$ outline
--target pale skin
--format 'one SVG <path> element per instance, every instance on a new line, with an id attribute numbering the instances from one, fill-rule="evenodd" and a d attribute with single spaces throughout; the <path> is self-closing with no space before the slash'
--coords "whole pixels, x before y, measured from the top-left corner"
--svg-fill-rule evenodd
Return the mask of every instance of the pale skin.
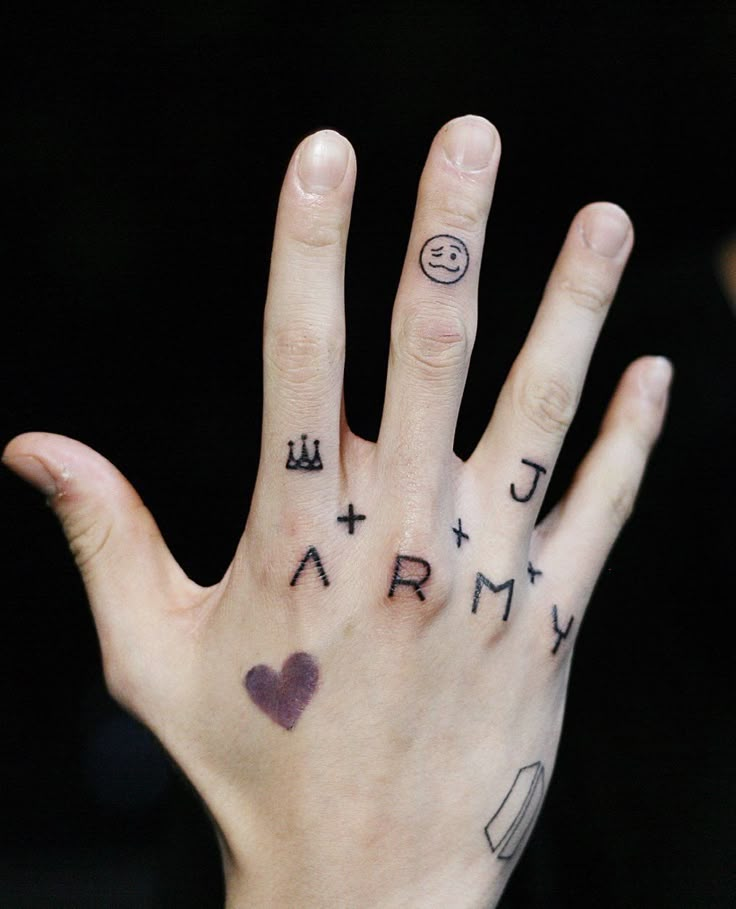
<path id="1" fill-rule="evenodd" d="M 81 571 L 99 636 L 107 685 L 116 699 L 151 728 L 200 793 L 215 823 L 222 850 L 228 907 L 487 907 L 496 905 L 526 841 L 507 859 L 492 849 L 485 831 L 520 769 L 541 762 L 548 788 L 557 750 L 574 642 L 596 580 L 631 509 L 664 417 L 672 367 L 660 357 L 641 357 L 621 377 L 592 448 L 583 458 L 569 491 L 540 524 L 535 521 L 582 389 L 589 360 L 634 240 L 629 218 L 613 203 L 588 204 L 573 220 L 530 330 L 473 455 L 464 463 L 453 453 L 453 437 L 476 327 L 479 266 L 500 152 L 499 134 L 487 120 L 469 115 L 440 129 L 428 153 L 393 315 L 384 411 L 377 443 L 352 434 L 341 402 L 344 349 L 343 269 L 356 166 L 349 142 L 333 131 L 316 132 L 297 148 L 285 176 L 277 218 L 264 325 L 264 399 L 261 462 L 250 512 L 236 555 L 220 584 L 202 589 L 177 566 L 150 515 L 131 486 L 105 458 L 75 440 L 34 431 L 8 443 L 3 462 L 49 496 Z M 289 656 L 307 653 L 319 678 L 290 728 L 274 719 L 246 689 L 245 676 L 257 665 L 279 671 Z M 467 253 L 467 271 L 453 284 L 429 279 L 419 257 L 428 238 L 459 237 Z M 290 440 L 298 457 L 303 433 L 310 459 L 318 438 L 323 469 L 285 469 Z M 312 557 L 291 583 L 310 546 L 318 552 L 322 573 Z M 364 517 L 349 533 L 348 504 Z M 419 560 L 396 565 L 399 554 Z"/>

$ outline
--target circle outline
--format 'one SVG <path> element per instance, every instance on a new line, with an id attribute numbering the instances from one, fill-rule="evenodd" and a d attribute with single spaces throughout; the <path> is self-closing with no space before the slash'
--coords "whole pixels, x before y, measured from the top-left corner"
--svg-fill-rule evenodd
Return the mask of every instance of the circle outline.
<path id="1" fill-rule="evenodd" d="M 435 235 L 427 239 L 420 250 L 419 259 L 420 268 L 427 278 L 434 283 L 447 285 L 459 282 L 467 272 L 470 262 L 469 252 L 466 244 L 461 238 L 444 233 Z M 460 244 L 465 254 L 465 268 L 455 277 L 451 280 L 441 280 L 429 273 L 426 269 L 423 262 L 423 254 L 428 245 L 439 239 L 446 239 L 455 241 Z"/>

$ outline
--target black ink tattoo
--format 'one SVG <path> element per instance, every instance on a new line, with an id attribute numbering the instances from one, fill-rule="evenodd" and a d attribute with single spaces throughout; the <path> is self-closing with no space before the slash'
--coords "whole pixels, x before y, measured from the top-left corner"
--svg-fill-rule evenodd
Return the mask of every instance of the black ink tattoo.
<path id="1" fill-rule="evenodd" d="M 301 450 L 299 456 L 295 456 L 294 451 L 295 442 L 291 441 L 288 442 L 289 452 L 286 464 L 286 469 L 291 470 L 316 471 L 324 469 L 319 450 L 319 440 L 314 440 L 314 453 L 312 457 L 309 456 L 306 443 L 307 437 L 306 433 L 301 435 Z"/>
<path id="2" fill-rule="evenodd" d="M 469 263 L 469 254 L 466 244 L 457 237 L 446 234 L 440 234 L 432 237 L 425 242 L 420 253 L 419 261 L 421 269 L 428 278 L 435 283 L 448 284 L 457 283 L 466 273 Z"/>
<path id="3" fill-rule="evenodd" d="M 534 584 L 537 576 L 540 576 L 544 573 L 540 570 L 535 569 L 531 561 L 529 561 L 527 569 L 530 579 L 531 583 Z"/>
<path id="4" fill-rule="evenodd" d="M 512 602 L 514 583 L 514 578 L 510 579 L 498 585 L 494 584 L 490 579 L 480 572 L 476 573 L 476 580 L 472 608 L 472 613 L 476 613 L 478 608 L 480 598 L 483 586 L 495 593 L 499 593 L 505 590 L 507 591 L 505 608 L 503 616 L 503 621 L 507 621 L 509 615 Z"/>
<path id="5" fill-rule="evenodd" d="M 554 631 L 557 636 L 557 639 L 551 653 L 556 654 L 559 648 L 561 641 L 567 638 L 574 620 L 574 616 L 571 616 L 564 631 L 559 628 L 558 619 L 558 609 L 556 605 L 553 605 L 552 609 L 553 627 Z"/>
<path id="6" fill-rule="evenodd" d="M 452 527 L 452 532 L 456 535 L 457 543 L 457 548 L 461 547 L 463 539 L 469 540 L 469 536 L 464 532 L 463 532 L 461 519 L 458 517 L 458 528 Z"/>
<path id="7" fill-rule="evenodd" d="M 420 600 L 424 601 L 426 597 L 421 588 L 429 579 L 431 572 L 431 567 L 429 562 L 423 558 L 406 555 L 397 555 L 395 563 L 393 576 L 388 594 L 389 597 L 393 597 L 397 586 L 403 585 L 412 587 Z M 405 563 L 413 563 L 423 566 L 424 574 L 420 577 L 416 577 L 402 576 L 401 572 Z"/>
<path id="8" fill-rule="evenodd" d="M 295 586 L 306 565 L 310 560 L 314 562 L 318 574 L 325 587 L 329 585 L 329 580 L 316 547 L 310 546 L 307 550 L 290 582 L 290 586 Z"/>
<path id="9" fill-rule="evenodd" d="M 355 514 L 353 505 L 351 502 L 348 507 L 348 514 L 343 516 L 338 516 L 336 521 L 348 524 L 348 531 L 350 535 L 354 535 L 355 523 L 366 519 L 366 516 L 362 514 Z"/>
<path id="10" fill-rule="evenodd" d="M 544 798 L 545 786 L 545 770 L 541 760 L 520 769 L 517 773 L 513 783 L 497 810 L 485 828 L 485 834 L 491 849 L 498 859 L 511 860 L 523 844 L 537 819 Z"/>
<path id="11" fill-rule="evenodd" d="M 523 503 L 529 502 L 536 490 L 539 478 L 541 474 L 546 474 L 546 468 L 538 464 L 527 459 L 522 459 L 521 463 L 532 468 L 535 472 L 534 478 L 530 489 L 526 495 L 522 496 L 518 495 L 516 491 L 515 484 L 511 483 L 510 488 L 510 492 L 513 499 L 518 502 Z"/>

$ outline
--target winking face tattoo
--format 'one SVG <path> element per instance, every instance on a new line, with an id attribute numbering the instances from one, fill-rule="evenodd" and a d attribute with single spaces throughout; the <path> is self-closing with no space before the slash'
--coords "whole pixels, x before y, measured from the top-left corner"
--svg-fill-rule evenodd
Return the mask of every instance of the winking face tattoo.
<path id="1" fill-rule="evenodd" d="M 469 263 L 469 255 L 467 247 L 461 239 L 448 234 L 441 234 L 432 237 L 426 241 L 422 248 L 419 259 L 422 270 L 427 277 L 435 283 L 450 284 L 458 282 L 466 273 Z"/>

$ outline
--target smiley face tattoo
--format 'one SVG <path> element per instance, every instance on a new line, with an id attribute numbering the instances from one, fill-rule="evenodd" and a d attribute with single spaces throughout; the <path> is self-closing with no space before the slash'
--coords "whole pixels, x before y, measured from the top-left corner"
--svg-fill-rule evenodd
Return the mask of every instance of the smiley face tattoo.
<path id="1" fill-rule="evenodd" d="M 460 239 L 452 235 L 440 234 L 432 237 L 426 241 L 422 248 L 419 259 L 422 270 L 427 277 L 435 283 L 448 284 L 457 283 L 466 274 L 469 264 L 469 254 L 466 244 Z"/>

